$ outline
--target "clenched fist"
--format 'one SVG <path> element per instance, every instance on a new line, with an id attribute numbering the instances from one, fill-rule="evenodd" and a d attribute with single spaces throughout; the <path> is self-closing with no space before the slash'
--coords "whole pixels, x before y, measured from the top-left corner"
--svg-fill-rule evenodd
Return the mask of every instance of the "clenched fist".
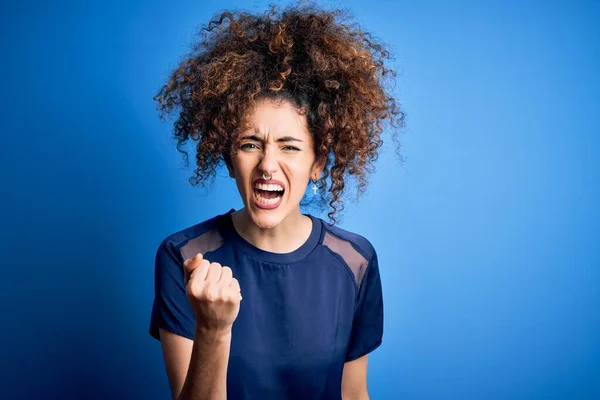
<path id="1" fill-rule="evenodd" d="M 185 260 L 183 264 L 185 276 L 186 294 L 196 316 L 196 325 L 202 329 L 217 332 L 229 332 L 238 314 L 242 297 L 239 282 L 233 277 L 231 268 L 215 262 L 212 263 L 203 258 L 202 254 L 198 253 L 192 258 Z"/>

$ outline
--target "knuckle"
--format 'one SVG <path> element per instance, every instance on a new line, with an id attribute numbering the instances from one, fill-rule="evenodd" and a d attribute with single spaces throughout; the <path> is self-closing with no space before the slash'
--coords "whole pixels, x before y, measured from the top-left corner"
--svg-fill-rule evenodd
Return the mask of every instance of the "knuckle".
<path id="1" fill-rule="evenodd" d="M 229 294 L 232 300 L 233 301 L 237 301 L 240 295 L 240 291 L 236 289 L 230 289 Z"/>
<path id="2" fill-rule="evenodd" d="M 211 284 L 207 286 L 206 291 L 206 299 L 211 302 L 217 301 L 219 297 L 218 291 L 218 287 L 213 284 Z"/>
<path id="3" fill-rule="evenodd" d="M 201 298 L 202 293 L 200 289 L 197 284 L 194 284 L 194 282 L 192 282 L 188 285 L 187 290 L 188 292 L 192 297 L 197 299 Z"/>
<path id="4" fill-rule="evenodd" d="M 209 274 L 211 278 L 209 278 L 214 280 L 219 278 L 221 274 L 221 268 L 220 264 L 216 263 L 211 263 L 209 269 Z"/>

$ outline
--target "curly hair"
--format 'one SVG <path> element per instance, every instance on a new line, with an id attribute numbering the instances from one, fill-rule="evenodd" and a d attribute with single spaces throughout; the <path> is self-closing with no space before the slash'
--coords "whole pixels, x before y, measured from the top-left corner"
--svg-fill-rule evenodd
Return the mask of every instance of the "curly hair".
<path id="1" fill-rule="evenodd" d="M 295 105 L 299 112 L 306 115 L 309 129 L 314 141 L 316 159 L 324 163 L 323 173 L 319 181 L 320 198 L 332 208 L 327 217 L 335 223 L 335 214 L 344 208 L 342 198 L 349 177 L 356 179 L 358 194 L 364 193 L 368 179 L 382 143 L 383 122 L 388 120 L 392 127 L 398 128 L 404 125 L 404 114 L 387 90 L 384 78 L 396 77 L 395 71 L 383 65 L 390 55 L 383 45 L 354 23 L 345 23 L 344 18 L 350 15 L 347 10 L 326 10 L 311 3 L 303 2 L 286 7 L 280 14 L 277 5 L 271 4 L 263 16 L 240 10 L 218 12 L 201 30 L 201 39 L 192 45 L 192 50 L 179 64 L 154 99 L 159 103 L 160 119 L 178 109 L 179 115 L 174 124 L 174 136 L 177 141 L 177 149 L 187 157 L 184 147 L 189 138 L 197 142 L 196 168 L 189 182 L 195 185 L 213 177 L 223 161 L 229 165 L 247 114 L 262 99 L 285 100 Z M 399 151 L 400 146 L 394 133 L 393 138 Z"/>

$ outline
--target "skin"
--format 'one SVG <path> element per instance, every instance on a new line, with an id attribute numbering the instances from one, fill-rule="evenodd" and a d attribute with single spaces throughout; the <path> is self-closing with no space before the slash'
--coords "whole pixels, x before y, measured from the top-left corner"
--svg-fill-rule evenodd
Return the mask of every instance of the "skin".
<path id="1" fill-rule="evenodd" d="M 312 136 L 308 130 L 305 116 L 299 114 L 294 106 L 287 102 L 275 103 L 268 99 L 259 103 L 253 112 L 247 117 L 251 127 L 240 134 L 242 138 L 237 153 L 232 155 L 232 165 L 228 167 L 231 176 L 235 180 L 245 207 L 233 214 L 233 222 L 239 234 L 260 249 L 280 253 L 290 252 L 301 246 L 310 235 L 312 224 L 310 218 L 301 214 L 299 204 L 305 192 L 310 179 L 318 179 L 324 166 L 316 161 Z M 255 179 L 261 178 L 263 173 L 272 175 L 272 179 L 283 182 L 285 190 L 281 204 L 276 210 L 262 210 L 255 205 L 253 183 Z"/>
<path id="2" fill-rule="evenodd" d="M 268 100 L 261 102 L 247 117 L 251 127 L 242 134 L 243 138 L 236 153 L 231 155 L 232 165 L 228 165 L 230 176 L 234 178 L 245 207 L 233 213 L 232 217 L 235 228 L 241 236 L 260 249 L 278 253 L 289 253 L 301 246 L 307 239 L 312 229 L 311 219 L 301 214 L 299 205 L 310 179 L 317 179 L 322 172 L 323 164 L 316 161 L 312 137 L 307 128 L 306 117 L 299 114 L 294 106 L 286 102 L 280 104 Z M 241 296 L 238 283 L 232 276 L 230 268 L 203 259 L 201 254 L 184 261 L 186 276 L 186 293 L 198 320 L 204 322 L 196 327 L 196 341 L 160 329 L 163 354 L 170 386 L 174 399 L 226 400 L 226 377 L 231 341 L 231 327 L 238 313 Z M 368 400 L 367 379 L 367 355 L 344 365 L 341 391 L 343 400 Z M 284 182 L 285 192 L 280 206 L 274 210 L 263 210 L 255 206 L 253 200 L 253 181 L 262 177 L 262 173 L 272 174 L 272 178 Z"/>

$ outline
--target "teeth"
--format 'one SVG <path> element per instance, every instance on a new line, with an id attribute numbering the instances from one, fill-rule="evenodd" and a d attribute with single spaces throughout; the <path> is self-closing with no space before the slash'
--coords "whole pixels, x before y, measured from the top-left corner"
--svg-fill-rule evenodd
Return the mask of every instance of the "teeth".
<path id="1" fill-rule="evenodd" d="M 255 184 L 254 188 L 257 189 L 269 191 L 283 191 L 283 189 L 280 185 L 274 184 L 264 184 L 259 183 Z"/>
<path id="2" fill-rule="evenodd" d="M 278 202 L 280 198 L 281 197 L 279 197 L 272 199 L 268 199 L 260 198 L 259 196 L 259 202 L 265 204 L 274 204 Z"/>
<path id="3" fill-rule="evenodd" d="M 280 195 L 272 199 L 267 199 L 260 196 L 255 193 L 255 197 L 260 203 L 265 204 L 274 204 L 278 202 L 281 198 L 282 196 Z"/>

